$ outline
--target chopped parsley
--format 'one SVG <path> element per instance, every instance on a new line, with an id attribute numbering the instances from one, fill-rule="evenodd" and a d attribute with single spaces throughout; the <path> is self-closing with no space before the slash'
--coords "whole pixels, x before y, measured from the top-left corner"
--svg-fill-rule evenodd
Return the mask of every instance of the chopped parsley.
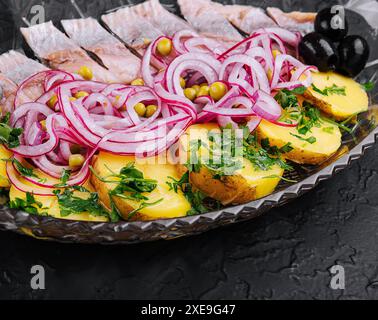
<path id="1" fill-rule="evenodd" d="M 296 123 L 300 117 L 301 113 L 301 109 L 296 94 L 303 94 L 307 88 L 303 87 L 299 87 L 293 90 L 283 89 L 278 92 L 275 96 L 275 100 L 281 105 L 283 109 L 283 113 L 278 121 L 281 122 L 291 124 Z"/>
<path id="2" fill-rule="evenodd" d="M 299 135 L 298 135 L 291 133 L 289 133 L 293 136 L 303 141 L 307 142 L 311 144 L 315 143 L 317 141 L 315 137 L 314 136 L 308 137 L 310 138 L 305 138 Z"/>
<path id="3" fill-rule="evenodd" d="M 312 85 L 312 89 L 316 92 L 322 95 L 326 96 L 333 95 L 333 94 L 346 96 L 346 87 L 339 87 L 335 84 L 329 87 L 326 87 L 322 90 L 318 88 L 313 84 Z"/>
<path id="4" fill-rule="evenodd" d="M 266 138 L 261 140 L 261 147 L 267 151 L 270 155 L 278 156 L 278 155 L 291 152 L 293 149 L 293 148 L 290 142 L 284 145 L 283 147 L 279 148 L 276 146 L 270 146 L 270 143 L 268 138 Z"/>
<path id="5" fill-rule="evenodd" d="M 152 203 L 146 202 L 150 199 L 142 193 L 148 193 L 153 191 L 157 186 L 157 181 L 152 179 L 145 179 L 143 173 L 135 167 L 135 163 L 129 163 L 117 173 L 113 171 L 108 167 L 107 168 L 110 174 L 105 177 L 101 177 L 96 173 L 92 167 L 90 168 L 93 174 L 102 182 L 107 183 L 117 184 L 115 188 L 108 192 L 112 211 L 110 216 L 113 222 L 120 218 L 120 213 L 114 202 L 113 197 L 117 197 L 126 200 L 130 200 L 140 202 L 140 206 L 136 209 L 129 213 L 129 219 L 139 211 L 145 208 L 156 204 L 162 201 L 162 198 Z"/>
<path id="6" fill-rule="evenodd" d="M 47 212 L 40 212 L 40 210 L 46 210 L 49 208 L 43 208 L 43 204 L 42 203 L 37 201 L 32 193 L 27 192 L 26 195 L 26 199 L 17 198 L 9 202 L 9 207 L 13 209 L 17 209 L 22 210 L 30 214 L 39 215 L 47 215 Z"/>
<path id="7" fill-rule="evenodd" d="M 172 177 L 167 177 L 171 180 L 166 182 L 170 189 L 175 191 L 176 193 L 180 190 L 182 191 L 188 201 L 191 205 L 191 209 L 187 213 L 188 216 L 195 215 L 208 212 L 212 207 L 205 205 L 204 200 L 208 197 L 204 193 L 198 190 L 194 191 L 189 181 L 189 176 L 190 172 L 188 171 L 178 180 Z M 221 206 L 218 201 L 212 200 L 215 201 L 217 208 Z"/>
<path id="8" fill-rule="evenodd" d="M 242 169 L 243 165 L 240 159 L 242 155 L 243 136 L 237 136 L 235 130 L 229 129 L 231 128 L 226 128 L 226 131 L 224 130 L 220 133 L 213 134 L 208 137 L 212 145 L 208 148 L 210 155 L 209 159 L 209 163 L 205 165 L 209 170 L 213 172 L 216 177 L 220 178 L 221 176 L 234 174 L 235 171 Z"/>
<path id="9" fill-rule="evenodd" d="M 275 175 L 266 176 L 262 178 L 265 179 L 279 179 L 289 183 L 295 183 L 299 182 L 296 180 L 289 179 L 279 175 L 273 174 Z"/>
<path id="10" fill-rule="evenodd" d="M 336 127 L 326 127 L 322 128 L 322 131 L 327 133 L 332 134 L 334 133 L 334 128 Z"/>
<path id="11" fill-rule="evenodd" d="M 233 175 L 235 171 L 243 168 L 242 158 L 249 160 L 255 168 L 266 171 L 277 165 L 286 170 L 290 170 L 293 168 L 282 159 L 282 154 L 290 152 L 293 149 L 290 143 L 280 148 L 273 146 L 269 146 L 269 139 L 263 139 L 260 144 L 257 140 L 257 136 L 250 133 L 248 127 L 242 127 L 237 135 L 234 129 L 227 130 L 232 134 L 225 134 L 225 127 L 222 132 L 209 138 L 211 143 L 210 147 L 205 146 L 209 152 L 209 156 L 206 162 L 198 160 L 197 151 L 200 145 L 205 145 L 200 141 L 196 143 L 191 142 L 190 147 L 191 153 L 189 162 L 186 166 L 190 172 L 199 172 L 202 165 L 213 173 L 213 178 L 220 179 L 226 175 Z"/>
<path id="12" fill-rule="evenodd" d="M 363 89 L 367 92 L 369 92 L 373 90 L 374 90 L 376 83 L 372 81 L 367 82 L 362 84 L 360 84 Z"/>
<path id="13" fill-rule="evenodd" d="M 70 170 L 63 169 L 62 175 L 61 175 L 60 179 L 61 183 L 55 185 L 55 187 L 57 187 L 58 188 L 67 186 L 67 183 L 70 177 L 72 171 Z"/>
<path id="14" fill-rule="evenodd" d="M 302 135 L 306 135 L 309 131 L 310 132 L 313 127 L 319 127 L 321 126 L 320 115 L 320 111 L 311 104 L 306 101 L 304 101 L 302 107 L 301 116 L 298 122 L 297 129 L 298 133 Z"/>
<path id="15" fill-rule="evenodd" d="M 109 217 L 109 214 L 100 203 L 99 200 L 98 193 L 92 192 L 81 186 L 72 186 L 74 187 L 67 188 L 62 191 L 58 190 L 54 190 L 53 193 L 57 196 L 60 209 L 60 213 L 62 217 L 66 217 L 72 214 L 87 212 L 94 216 L 102 216 Z M 80 197 L 74 194 L 76 191 L 82 193 L 84 197 Z"/>
<path id="16" fill-rule="evenodd" d="M 237 170 L 241 169 L 243 165 L 241 160 L 243 148 L 243 136 L 237 137 L 235 130 L 226 127 L 220 132 L 210 132 L 208 137 L 209 145 L 200 139 L 190 141 L 190 158 L 186 166 L 190 172 L 199 172 L 202 165 L 212 172 L 214 177 L 219 179 L 222 176 L 234 174 Z M 202 147 L 208 151 L 208 157 L 205 159 L 198 157 L 199 150 Z"/>
<path id="17" fill-rule="evenodd" d="M 350 134 L 352 134 L 352 129 L 350 129 L 347 125 L 354 117 L 355 119 L 356 114 L 354 114 L 344 121 L 339 123 L 339 122 L 333 120 L 327 117 L 321 117 L 321 120 L 328 123 L 332 124 L 338 127 L 342 130 Z M 323 131 L 329 130 L 331 129 L 329 129 L 323 128 Z"/>
<path id="18" fill-rule="evenodd" d="M 38 182 L 42 183 L 46 182 L 47 179 L 45 178 L 41 178 L 37 175 L 34 172 L 33 168 L 27 167 L 24 166 L 21 162 L 14 158 L 10 159 L 2 159 L 2 160 L 7 162 L 11 162 L 15 165 L 17 170 L 21 176 L 25 177 L 29 177 L 38 179 Z"/>
<path id="19" fill-rule="evenodd" d="M 19 138 L 23 132 L 23 128 L 13 128 L 9 126 L 10 115 L 9 111 L 0 121 L 0 143 L 6 144 L 5 145 L 9 148 L 15 148 L 19 146 L 20 144 Z"/>
<path id="20" fill-rule="evenodd" d="M 151 203 L 143 202 L 139 205 L 139 207 L 135 209 L 128 213 L 127 219 L 130 220 L 136 214 L 141 210 L 150 206 L 156 205 L 157 204 L 164 200 L 161 198 L 156 201 Z"/>
<path id="21" fill-rule="evenodd" d="M 262 139 L 260 146 L 257 141 L 257 136 L 254 134 L 250 134 L 244 141 L 244 157 L 251 162 L 256 169 L 265 171 L 270 170 L 273 166 L 277 165 L 286 170 L 292 170 L 292 167 L 284 161 L 281 154 L 290 152 L 293 149 L 290 143 L 280 148 L 275 147 L 277 146 L 270 146 L 269 139 Z"/>

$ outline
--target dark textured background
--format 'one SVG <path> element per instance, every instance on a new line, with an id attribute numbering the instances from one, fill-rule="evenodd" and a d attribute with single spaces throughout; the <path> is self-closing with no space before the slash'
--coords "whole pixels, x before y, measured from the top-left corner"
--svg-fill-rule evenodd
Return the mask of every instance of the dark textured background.
<path id="1" fill-rule="evenodd" d="M 0 232 L 0 299 L 36 299 L 61 298 L 80 299 L 92 298 L 161 299 L 193 298 L 214 299 L 283 299 L 287 298 L 304 299 L 351 299 L 378 298 L 378 206 L 378 170 L 378 146 L 368 152 L 364 158 L 330 180 L 322 183 L 310 193 L 283 207 L 270 211 L 266 215 L 252 221 L 209 232 L 203 235 L 166 242 L 159 242 L 128 246 L 97 246 L 67 245 L 43 242 L 8 232 Z M 1 49 L 5 51 L 19 41 L 13 20 L 21 25 L 18 15 L 6 9 L 11 1 L 0 0 L 0 23 Z M 345 267 L 346 277 L 346 290 L 336 291 L 329 288 L 330 277 L 329 268 L 336 263 Z M 30 287 L 30 268 L 38 263 L 46 268 L 46 291 L 32 291 Z M 54 1 L 44 1 L 48 14 L 66 12 L 65 17 L 74 16 L 66 0 Z M 42 3 L 37 1 L 15 1 L 11 5 L 26 13 L 32 3 Z M 87 12 L 94 12 L 98 7 L 88 1 L 78 1 Z M 103 10 L 113 7 L 121 2 L 113 1 L 98 1 Z M 312 1 L 316 9 L 329 1 Z M 283 4 L 298 6 L 301 1 L 287 1 Z M 275 4 L 283 1 L 259 1 L 265 4 Z"/>

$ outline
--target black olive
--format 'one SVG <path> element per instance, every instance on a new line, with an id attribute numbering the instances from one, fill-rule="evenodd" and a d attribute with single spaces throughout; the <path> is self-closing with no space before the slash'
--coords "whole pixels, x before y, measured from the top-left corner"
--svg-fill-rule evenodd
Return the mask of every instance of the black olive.
<path id="1" fill-rule="evenodd" d="M 369 58 L 370 51 L 369 46 L 366 40 L 361 37 L 356 35 L 352 35 L 347 37 L 340 43 L 338 48 L 340 60 L 339 64 L 338 71 L 343 74 L 351 77 L 355 77 L 364 69 Z"/>
<path id="2" fill-rule="evenodd" d="M 323 9 L 317 14 L 315 22 L 315 31 L 325 36 L 334 41 L 339 41 L 347 35 L 348 31 L 348 23 L 345 17 L 345 12 L 338 11 L 338 6 L 334 6 L 336 7 L 331 7 Z"/>
<path id="3" fill-rule="evenodd" d="M 302 40 L 299 45 L 299 53 L 307 65 L 313 65 L 317 66 L 320 71 L 325 72 L 331 70 L 335 70 L 338 63 L 338 55 L 337 50 L 333 43 L 327 38 L 318 33 L 314 32 L 304 36 Z"/>

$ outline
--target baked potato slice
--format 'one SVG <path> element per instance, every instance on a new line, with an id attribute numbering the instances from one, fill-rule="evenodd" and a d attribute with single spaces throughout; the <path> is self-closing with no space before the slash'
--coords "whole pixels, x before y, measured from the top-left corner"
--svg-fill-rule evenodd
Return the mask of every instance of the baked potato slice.
<path id="1" fill-rule="evenodd" d="M 190 182 L 194 187 L 210 197 L 219 201 L 224 205 L 233 204 L 242 204 L 265 196 L 273 192 L 280 180 L 284 171 L 280 166 L 276 165 L 265 171 L 256 169 L 250 161 L 244 158 L 240 158 L 241 168 L 236 170 L 232 175 L 224 175 L 218 176 L 206 166 L 202 165 L 194 171 L 192 170 L 189 175 Z M 196 141 L 200 140 L 202 145 L 209 145 L 209 134 L 222 132 L 220 128 L 216 123 L 208 123 L 206 124 L 198 124 L 192 125 L 180 139 L 179 144 L 180 156 L 180 160 L 177 166 L 178 171 L 182 176 L 188 169 L 186 165 L 192 151 L 190 149 L 191 141 Z M 200 147 L 199 154 L 203 154 L 207 152 L 208 148 Z"/>
<path id="2" fill-rule="evenodd" d="M 67 220 L 81 221 L 102 222 L 107 222 L 108 218 L 104 216 L 96 216 L 92 215 L 87 212 L 77 213 L 73 213 L 67 216 L 62 216 L 57 196 L 47 196 L 33 195 L 35 203 L 39 203 L 42 205 L 33 205 L 37 210 L 39 214 L 43 215 L 47 215 L 55 218 Z M 11 202 L 20 199 L 26 201 L 27 199 L 27 193 L 23 192 L 12 185 L 10 188 L 9 197 Z M 34 172 L 39 178 L 43 179 L 47 179 L 48 183 L 55 184 L 61 183 L 61 181 L 57 179 L 52 178 L 41 171 L 35 168 Z M 46 188 L 39 187 L 28 181 L 19 176 L 18 179 L 23 183 L 32 187 L 35 193 L 42 190 L 46 191 Z M 83 186 L 89 191 L 94 192 L 93 187 L 88 180 Z M 86 194 L 82 193 L 78 191 L 74 191 L 74 196 L 86 198 Z M 51 189 L 47 189 L 47 190 L 51 191 Z"/>
<path id="3" fill-rule="evenodd" d="M 157 163 L 158 158 L 150 158 L 136 161 L 135 157 L 131 156 L 120 156 L 104 152 L 100 152 L 93 163 L 93 169 L 95 173 L 91 177 L 92 183 L 99 195 L 100 200 L 109 208 L 111 208 L 111 202 L 109 192 L 115 189 L 118 185 L 118 178 L 112 178 L 111 183 L 102 181 L 112 172 L 119 173 L 121 169 L 130 164 L 134 163 L 136 169 L 140 170 L 143 174 L 145 179 L 153 179 L 157 181 L 157 186 L 153 191 L 142 194 L 148 198 L 147 203 L 155 203 L 139 210 L 142 202 L 123 198 L 113 195 L 112 199 L 120 214 L 127 220 L 151 220 L 172 218 L 185 216 L 192 207 L 181 191 L 176 192 L 170 189 L 168 183 L 171 177 L 177 180 L 179 179 L 177 171 L 174 165 L 168 163 L 164 164 Z"/>
<path id="4" fill-rule="evenodd" d="M 3 160 L 10 159 L 12 156 L 14 154 L 4 147 L 4 145 L 0 145 L 0 187 L 3 188 L 8 188 L 10 187 L 10 183 L 7 176 L 6 171 L 6 161 Z"/>
<path id="5" fill-rule="evenodd" d="M 344 120 L 356 114 L 366 111 L 368 108 L 369 102 L 367 93 L 361 86 L 361 85 L 351 78 L 346 77 L 337 73 L 332 72 L 320 73 L 312 73 L 313 81 L 313 86 L 311 86 L 306 90 L 304 97 L 311 102 L 325 113 L 337 120 Z M 332 88 L 332 87 L 336 88 L 345 89 L 345 95 L 342 90 L 340 94 L 329 92 L 328 94 L 326 88 Z M 319 93 L 319 90 L 324 93 Z"/>
<path id="6" fill-rule="evenodd" d="M 338 126 L 321 119 L 319 127 L 315 126 L 311 128 L 311 130 L 304 135 L 300 135 L 296 127 L 286 127 L 274 124 L 263 119 L 257 130 L 260 141 L 262 139 L 268 139 L 270 145 L 280 148 L 290 143 L 292 148 L 290 152 L 283 154 L 283 157 L 294 162 L 301 164 L 311 164 L 315 165 L 321 163 L 334 154 L 338 150 L 341 145 L 341 133 Z"/>

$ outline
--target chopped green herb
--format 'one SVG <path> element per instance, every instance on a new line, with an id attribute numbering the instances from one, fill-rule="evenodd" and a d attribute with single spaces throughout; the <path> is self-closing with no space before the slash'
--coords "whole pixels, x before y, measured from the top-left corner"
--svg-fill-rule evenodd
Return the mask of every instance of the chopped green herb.
<path id="1" fill-rule="evenodd" d="M 346 124 L 340 123 L 339 123 L 327 117 L 321 117 L 322 121 L 332 124 L 338 127 L 342 130 L 349 133 L 350 135 L 352 132 L 352 130 L 345 125 Z"/>
<path id="2" fill-rule="evenodd" d="M 32 177 L 38 179 L 38 182 L 43 183 L 47 181 L 47 179 L 45 178 L 41 178 L 37 175 L 34 172 L 33 168 L 23 166 L 17 159 L 13 158 L 11 159 L 2 159 L 2 160 L 7 162 L 11 162 L 15 165 L 17 170 L 21 176 L 26 177 Z"/>
<path id="3" fill-rule="evenodd" d="M 23 132 L 23 128 L 13 128 L 9 126 L 10 115 L 9 111 L 0 121 L 0 143 L 6 144 L 5 145 L 9 148 L 15 148 L 19 146 L 20 144 L 19 138 Z"/>
<path id="4" fill-rule="evenodd" d="M 225 128 L 220 132 L 210 132 L 208 139 L 210 144 L 208 145 L 202 141 L 198 140 L 194 140 L 190 141 L 190 159 L 186 166 L 190 172 L 199 172 L 200 168 L 204 166 L 213 173 L 214 177 L 219 178 L 226 175 L 232 175 L 236 171 L 242 168 L 242 163 L 241 159 L 243 147 L 243 137 L 237 137 L 235 131 L 236 130 Z M 198 157 L 198 152 L 201 146 L 208 150 L 208 156 L 204 161 Z"/>
<path id="5" fill-rule="evenodd" d="M 283 160 L 282 153 L 290 152 L 292 148 L 290 144 L 285 145 L 280 149 L 274 146 L 270 146 L 269 139 L 261 139 L 261 145 L 258 144 L 256 134 L 251 134 L 245 139 L 244 144 L 244 157 L 250 161 L 256 169 L 266 171 L 271 169 L 275 165 L 279 166 L 285 170 L 292 170 L 292 167 Z"/>
<path id="6" fill-rule="evenodd" d="M 62 182 L 54 186 L 58 188 L 60 187 L 64 187 L 67 186 L 67 182 L 69 179 L 71 174 L 71 170 L 69 170 L 63 169 L 63 170 L 60 180 Z"/>
<path id="7" fill-rule="evenodd" d="M 164 200 L 162 198 L 156 201 L 151 203 L 143 202 L 139 205 L 139 207 L 135 209 L 128 213 L 128 215 L 127 219 L 129 220 L 133 217 L 141 210 L 148 207 L 155 205 Z"/>
<path id="8" fill-rule="evenodd" d="M 121 219 L 122 215 L 115 203 L 113 198 L 109 194 L 109 198 L 111 210 L 109 214 L 110 220 L 112 222 L 117 222 Z"/>
<path id="9" fill-rule="evenodd" d="M 368 92 L 372 91 L 375 87 L 376 83 L 371 81 L 361 84 L 361 87 L 367 92 Z"/>
<path id="10" fill-rule="evenodd" d="M 278 121 L 285 123 L 292 124 L 297 122 L 301 115 L 301 109 L 296 94 L 292 91 L 286 89 L 282 89 L 276 94 L 275 98 L 277 102 L 281 105 L 283 109 L 283 113 Z M 304 92 L 306 88 L 304 87 L 300 87 L 294 90 L 298 92 Z"/>
<path id="11" fill-rule="evenodd" d="M 310 132 L 313 127 L 319 127 L 321 126 L 320 115 L 320 111 L 311 104 L 304 100 L 301 112 L 301 116 L 298 122 L 297 129 L 298 133 L 302 135 L 306 135 L 309 131 Z"/>
<path id="12" fill-rule="evenodd" d="M 129 163 L 117 173 L 113 171 L 108 167 L 107 168 L 111 174 L 105 177 L 100 177 L 91 166 L 90 169 L 95 176 L 102 182 L 107 183 L 118 184 L 113 190 L 109 191 L 109 195 L 111 207 L 112 210 L 110 216 L 113 222 L 122 217 L 113 199 L 113 196 L 126 200 L 130 200 L 138 202 L 141 202 L 140 206 L 129 214 L 129 219 L 133 216 L 140 210 L 158 203 L 163 200 L 161 199 L 153 203 L 146 202 L 149 198 L 141 193 L 151 193 L 157 186 L 157 180 L 145 179 L 143 173 L 135 167 L 135 163 Z"/>
<path id="13" fill-rule="evenodd" d="M 191 205 L 192 208 L 187 212 L 188 217 L 189 216 L 204 213 L 209 211 L 210 207 L 208 207 L 204 204 L 204 200 L 208 197 L 205 194 L 199 191 L 193 191 L 191 184 L 189 182 L 189 171 L 188 171 L 178 180 L 172 177 L 167 177 L 172 181 L 167 181 L 168 186 L 170 186 L 170 190 L 174 190 L 176 193 L 181 190 Z M 216 204 L 220 207 L 220 202 Z"/>
<path id="14" fill-rule="evenodd" d="M 321 129 L 323 130 L 321 131 L 331 134 L 335 133 L 334 132 L 334 127 L 325 127 Z"/>
<path id="15" fill-rule="evenodd" d="M 48 210 L 48 208 L 43 208 L 43 204 L 40 202 L 36 201 L 34 195 L 28 192 L 26 194 L 26 199 L 17 198 L 9 202 L 9 207 L 13 209 L 17 209 L 22 210 L 30 214 L 39 215 L 47 215 L 47 212 L 38 212 L 41 210 Z"/>
<path id="16" fill-rule="evenodd" d="M 346 96 L 346 87 L 339 87 L 335 84 L 329 87 L 327 87 L 322 90 L 318 88 L 313 84 L 312 85 L 312 89 L 316 92 L 322 95 L 327 96 L 331 95 L 333 94 Z"/>
<path id="17" fill-rule="evenodd" d="M 278 150 L 280 151 L 278 152 L 285 154 L 283 153 L 288 153 L 292 151 L 293 149 L 293 148 L 290 142 L 289 142 Z"/>
<path id="18" fill-rule="evenodd" d="M 271 176 L 266 176 L 262 178 L 265 179 L 280 179 L 287 182 L 292 183 L 296 183 L 299 181 L 295 180 L 287 179 L 287 178 L 277 175 L 269 175 Z"/>
<path id="19" fill-rule="evenodd" d="M 302 86 L 295 88 L 289 91 L 292 93 L 295 94 L 302 95 L 306 92 L 307 88 L 305 86 Z"/>
<path id="20" fill-rule="evenodd" d="M 291 133 L 289 133 L 293 136 L 303 141 L 307 142 L 311 144 L 315 143 L 317 141 L 316 138 L 312 136 L 308 138 L 305 138 L 295 134 Z"/>
<path id="21" fill-rule="evenodd" d="M 94 216 L 100 216 L 109 217 L 109 214 L 100 203 L 99 200 L 98 193 L 95 192 L 91 192 L 85 188 L 80 186 L 75 186 L 73 187 L 67 188 L 62 191 L 58 190 L 54 190 L 53 193 L 57 196 L 60 209 L 60 213 L 62 217 L 66 217 L 72 214 L 82 213 L 87 212 Z M 74 194 L 75 191 L 79 192 L 84 193 L 84 197 L 80 197 Z"/>
<path id="22" fill-rule="evenodd" d="M 298 104 L 298 100 L 296 95 L 295 92 L 291 91 L 287 89 L 282 89 L 275 95 L 275 99 L 284 109 L 299 105 Z M 299 87 L 302 88 L 306 88 L 304 87 Z M 305 89 L 303 92 L 304 93 Z"/>
<path id="23" fill-rule="evenodd" d="M 110 195 L 130 200 L 140 201 L 143 200 L 148 200 L 148 198 L 141 193 L 146 192 L 151 192 L 156 188 L 157 184 L 156 180 L 149 179 L 145 179 L 143 174 L 140 170 L 136 169 L 134 163 L 130 163 L 121 169 L 119 173 L 116 173 L 107 167 L 110 173 L 107 177 L 101 177 L 90 167 L 93 174 L 101 181 L 105 183 L 114 183 L 118 185 L 114 189 L 110 191 Z"/>
<path id="24" fill-rule="evenodd" d="M 270 155 L 278 156 L 281 154 L 287 153 L 292 151 L 293 149 L 292 144 L 289 142 L 283 146 L 284 147 L 279 148 L 276 146 L 270 146 L 270 143 L 268 138 L 264 138 L 266 139 L 261 139 L 261 147 L 267 151 Z"/>

